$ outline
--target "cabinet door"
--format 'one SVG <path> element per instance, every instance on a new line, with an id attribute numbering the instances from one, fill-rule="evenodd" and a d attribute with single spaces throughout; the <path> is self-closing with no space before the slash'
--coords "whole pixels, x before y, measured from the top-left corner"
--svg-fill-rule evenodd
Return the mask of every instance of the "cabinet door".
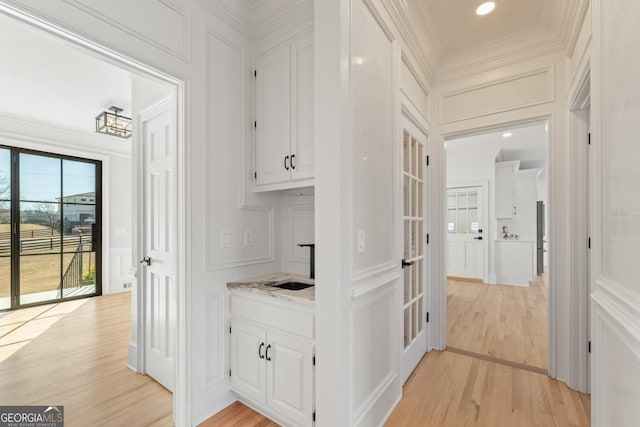
<path id="1" fill-rule="evenodd" d="M 268 357 L 272 360 L 267 361 L 267 406 L 271 410 L 297 426 L 312 426 L 313 400 L 313 368 L 312 363 L 313 345 L 282 334 L 268 331 L 268 340 L 270 345 Z"/>
<path id="2" fill-rule="evenodd" d="M 513 168 L 510 166 L 495 166 L 495 214 L 496 218 L 513 218 Z"/>
<path id="3" fill-rule="evenodd" d="M 310 179 L 314 177 L 314 166 L 315 162 L 314 153 L 314 52 L 313 35 L 309 34 L 297 40 L 292 46 L 292 74 L 293 78 L 292 85 L 293 89 L 292 98 L 292 136 L 291 151 L 294 158 L 291 173 L 292 180 Z"/>
<path id="4" fill-rule="evenodd" d="M 256 170 L 257 174 L 256 181 L 258 185 L 271 184 L 290 181 L 291 130 L 291 69 L 290 46 L 286 45 L 256 58 Z"/>
<path id="5" fill-rule="evenodd" d="M 252 325 L 238 320 L 233 320 L 232 325 L 230 357 L 231 361 L 231 386 L 233 390 L 253 401 L 264 405 L 266 402 L 266 358 L 260 358 L 260 353 L 264 356 L 266 348 L 266 333 L 264 329 Z"/>

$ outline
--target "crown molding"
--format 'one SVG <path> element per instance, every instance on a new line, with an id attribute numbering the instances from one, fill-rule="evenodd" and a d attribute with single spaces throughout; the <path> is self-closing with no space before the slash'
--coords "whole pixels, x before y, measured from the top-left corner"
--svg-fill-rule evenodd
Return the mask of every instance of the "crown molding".
<path id="1" fill-rule="evenodd" d="M 250 23 L 247 16 L 241 16 L 238 11 L 233 9 L 228 5 L 216 0 L 195 0 L 208 11 L 235 29 L 239 30 L 246 37 L 251 38 L 252 32 Z M 248 3 L 243 1 L 242 3 L 247 7 L 249 7 Z"/>
<path id="2" fill-rule="evenodd" d="M 287 7 L 274 14 L 259 25 L 256 25 L 251 35 L 251 39 L 255 41 L 280 28 L 286 23 L 290 21 L 295 21 L 297 18 L 304 17 L 305 22 L 310 22 L 313 26 L 313 19 L 314 5 L 313 1 L 294 1 Z"/>
<path id="3" fill-rule="evenodd" d="M 590 0 L 581 0 L 578 4 L 574 3 L 573 7 L 569 12 L 566 22 L 567 22 L 566 29 L 565 39 L 567 42 L 567 57 L 572 57 L 583 25 L 590 7 Z"/>
<path id="4" fill-rule="evenodd" d="M 434 81 L 437 59 L 438 59 L 437 48 L 430 34 L 426 33 L 426 37 L 418 37 L 415 26 L 407 15 L 404 10 L 400 9 L 396 1 L 388 0 L 382 0 L 382 4 L 392 19 L 401 37 L 411 54 L 411 56 L 415 61 L 429 84 Z M 435 51 L 435 58 L 429 56 L 428 51 Z"/>
<path id="5" fill-rule="evenodd" d="M 546 55 L 553 54 L 566 49 L 565 43 L 557 39 L 541 38 L 535 43 L 530 43 L 525 46 L 521 44 L 513 44 L 511 48 L 496 54 L 491 54 L 492 48 L 485 48 L 482 55 L 475 56 L 482 59 L 470 60 L 465 60 L 463 56 L 460 61 L 447 61 L 438 71 L 435 83 L 439 85 L 502 67 L 507 66 Z"/>

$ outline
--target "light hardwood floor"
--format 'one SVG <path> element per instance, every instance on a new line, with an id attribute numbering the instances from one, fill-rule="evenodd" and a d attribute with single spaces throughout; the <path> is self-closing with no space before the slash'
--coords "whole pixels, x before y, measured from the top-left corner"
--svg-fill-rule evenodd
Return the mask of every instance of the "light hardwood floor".
<path id="1" fill-rule="evenodd" d="M 92 298 L 76 310 L 60 319 L 45 332 L 0 364 L 0 405 L 64 405 L 66 427 L 85 426 L 172 426 L 172 394 L 148 377 L 136 374 L 127 368 L 127 351 L 130 335 L 130 293 L 123 293 L 107 296 Z"/>
<path id="2" fill-rule="evenodd" d="M 538 276 L 531 287 L 523 287 L 504 285 L 492 285 L 455 279 L 447 280 L 447 346 L 547 370 L 547 283 L 544 276 Z"/>
<path id="3" fill-rule="evenodd" d="M 543 278 L 529 288 L 487 285 L 459 280 L 450 280 L 448 285 L 448 340 L 452 351 L 434 351 L 425 356 L 403 388 L 403 397 L 386 423 L 387 427 L 458 426 L 492 426 L 519 427 L 534 426 L 585 427 L 590 425 L 590 396 L 570 390 L 565 384 L 549 378 L 546 374 L 546 312 L 547 285 Z M 201 425 L 207 427 L 256 426 L 274 426 L 269 420 L 238 402 L 237 402 Z"/>

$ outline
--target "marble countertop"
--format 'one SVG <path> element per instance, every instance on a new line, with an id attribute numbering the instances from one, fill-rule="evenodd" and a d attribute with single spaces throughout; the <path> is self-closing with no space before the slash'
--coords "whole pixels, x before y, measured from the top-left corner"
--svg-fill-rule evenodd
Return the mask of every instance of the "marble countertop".
<path id="1" fill-rule="evenodd" d="M 273 286 L 284 282 L 293 281 L 304 283 L 314 284 L 314 280 L 303 275 L 288 273 L 276 273 L 227 283 L 227 288 L 231 290 L 239 290 L 273 297 L 307 304 L 314 304 L 315 300 L 315 286 L 296 291 L 278 288 Z"/>

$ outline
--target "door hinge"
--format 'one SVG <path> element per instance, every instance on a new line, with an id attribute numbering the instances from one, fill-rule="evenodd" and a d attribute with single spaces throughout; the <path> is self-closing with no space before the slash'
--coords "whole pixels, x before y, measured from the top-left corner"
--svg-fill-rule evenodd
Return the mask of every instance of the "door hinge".
<path id="1" fill-rule="evenodd" d="M 231 377 L 232 372 L 230 368 L 229 373 L 229 377 Z"/>
<path id="2" fill-rule="evenodd" d="M 429 166 L 430 164 L 430 158 L 428 154 L 426 157 L 426 166 Z"/>
<path id="3" fill-rule="evenodd" d="M 233 333 L 232 332 L 232 328 L 230 324 L 229 329 L 229 334 Z"/>
<path id="4" fill-rule="evenodd" d="M 257 77 L 257 70 L 254 70 L 254 78 Z"/>
<path id="5" fill-rule="evenodd" d="M 315 354 L 312 358 L 312 365 L 315 366 L 316 366 L 316 358 Z"/>
<path id="6" fill-rule="evenodd" d="M 258 180 L 257 179 L 257 172 L 258 171 L 254 172 L 254 179 Z"/>
<path id="7" fill-rule="evenodd" d="M 591 133 L 588 133 L 588 145 L 591 145 Z"/>
<path id="8" fill-rule="evenodd" d="M 254 121 L 254 128 L 257 128 L 257 121 Z"/>
<path id="9" fill-rule="evenodd" d="M 429 244 L 430 242 L 430 235 L 428 232 L 426 235 L 426 244 Z"/>
<path id="10" fill-rule="evenodd" d="M 312 421 L 315 422 L 316 420 L 316 412 L 314 411 L 312 415 Z"/>
<path id="11" fill-rule="evenodd" d="M 588 241 L 588 249 L 591 249 L 591 239 L 589 236 Z"/>
<path id="12" fill-rule="evenodd" d="M 591 341 L 589 341 L 588 344 L 588 352 L 590 355 L 591 351 Z"/>
<path id="13" fill-rule="evenodd" d="M 430 319 L 429 312 L 426 312 L 426 323 L 429 323 Z"/>

